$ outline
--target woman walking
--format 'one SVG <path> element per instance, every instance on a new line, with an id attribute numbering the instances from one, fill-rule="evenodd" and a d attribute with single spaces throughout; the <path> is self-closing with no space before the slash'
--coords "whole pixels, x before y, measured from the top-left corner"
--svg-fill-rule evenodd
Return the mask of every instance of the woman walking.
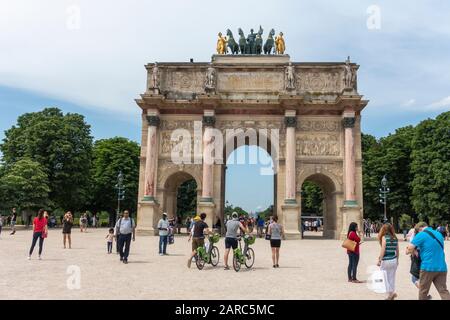
<path id="1" fill-rule="evenodd" d="M 80 232 L 86 232 L 87 230 L 87 226 L 88 220 L 87 213 L 83 213 L 80 218 Z"/>
<path id="2" fill-rule="evenodd" d="M 41 209 L 38 212 L 37 217 L 34 218 L 33 223 L 33 235 L 32 242 L 29 253 L 28 260 L 30 260 L 35 246 L 38 239 L 39 239 L 39 255 L 38 257 L 40 261 L 43 247 L 44 238 L 48 237 L 47 236 L 48 229 L 47 224 L 47 220 L 44 216 L 44 211 L 45 210 Z"/>
<path id="3" fill-rule="evenodd" d="M 272 218 L 272 223 L 270 223 L 268 229 L 268 233 L 270 236 L 270 244 L 272 252 L 273 269 L 274 268 L 278 268 L 279 266 L 279 255 L 282 236 L 284 239 L 284 230 L 282 225 L 278 223 L 278 216 L 277 218 L 276 216 Z"/>
<path id="4" fill-rule="evenodd" d="M 395 278 L 398 265 L 399 250 L 398 241 L 395 232 L 394 227 L 389 223 L 385 223 L 382 227 L 378 235 L 378 239 L 380 243 L 381 247 L 380 253 L 377 265 L 380 266 L 380 269 L 386 272 L 386 290 L 388 294 L 387 300 L 393 300 L 398 296 L 395 292 Z"/>
<path id="5" fill-rule="evenodd" d="M 63 241 L 64 249 L 66 249 L 66 241 L 68 242 L 68 246 L 70 250 L 71 248 L 71 230 L 73 226 L 73 217 L 71 212 L 69 211 L 64 215 L 63 222 L 63 226 L 62 230 L 63 236 Z"/>
<path id="6" fill-rule="evenodd" d="M 358 235 L 358 225 L 356 222 L 352 222 L 349 226 L 347 236 L 348 239 L 357 242 L 354 251 L 352 251 L 347 249 L 347 253 L 349 258 L 349 263 L 347 271 L 348 271 L 348 282 L 357 283 L 363 283 L 357 279 L 357 268 L 359 261 L 360 253 L 359 248 L 361 239 Z"/>

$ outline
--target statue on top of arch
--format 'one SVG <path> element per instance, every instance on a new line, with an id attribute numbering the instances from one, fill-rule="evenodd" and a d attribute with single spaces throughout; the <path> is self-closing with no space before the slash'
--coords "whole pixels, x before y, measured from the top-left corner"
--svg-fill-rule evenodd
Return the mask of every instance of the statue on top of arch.
<path id="1" fill-rule="evenodd" d="M 246 38 L 243 29 L 238 28 L 239 39 L 236 41 L 231 30 L 227 29 L 226 35 L 224 38 L 220 32 L 216 48 L 217 54 L 249 54 L 254 55 L 269 54 L 284 54 L 285 48 L 285 42 L 281 31 L 274 41 L 275 30 L 272 27 L 264 44 L 262 35 L 264 31 L 261 25 L 258 31 L 256 34 L 252 28 Z"/>

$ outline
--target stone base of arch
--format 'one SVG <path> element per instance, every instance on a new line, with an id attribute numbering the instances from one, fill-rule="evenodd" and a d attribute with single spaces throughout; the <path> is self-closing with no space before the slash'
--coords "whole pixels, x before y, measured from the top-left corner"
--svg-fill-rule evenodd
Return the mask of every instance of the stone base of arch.
<path id="1" fill-rule="evenodd" d="M 301 239 L 301 234 L 299 230 L 300 221 L 299 220 L 299 205 L 295 203 L 296 204 L 283 204 L 281 207 L 283 221 L 281 222 L 284 226 L 285 235 L 287 240 L 294 239 Z"/>
<path id="2" fill-rule="evenodd" d="M 205 213 L 206 217 L 205 221 L 208 225 L 210 230 L 212 230 L 214 225 L 215 217 L 216 205 L 212 202 L 204 202 L 200 201 L 197 203 L 198 213 L 198 214 Z"/>
<path id="3" fill-rule="evenodd" d="M 356 222 L 361 231 L 362 225 L 362 219 L 363 221 L 362 215 L 361 208 L 356 206 L 345 206 L 341 208 L 340 208 L 342 215 L 342 228 L 340 236 L 340 239 L 343 240 L 347 238 L 348 226 L 349 226 L 351 222 Z"/>
<path id="4" fill-rule="evenodd" d="M 137 225 L 136 230 L 137 234 L 142 235 L 156 235 L 158 232 L 157 228 L 155 227 L 160 216 L 160 208 L 158 203 L 154 201 L 140 201 L 138 204 L 138 210 L 139 214 L 137 216 Z"/>

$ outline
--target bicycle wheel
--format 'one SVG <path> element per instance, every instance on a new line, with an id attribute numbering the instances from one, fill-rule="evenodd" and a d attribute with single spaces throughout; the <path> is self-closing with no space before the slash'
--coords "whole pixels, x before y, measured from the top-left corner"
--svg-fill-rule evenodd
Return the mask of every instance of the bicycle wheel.
<path id="1" fill-rule="evenodd" d="M 238 257 L 235 255 L 233 255 L 233 267 L 236 272 L 240 272 L 239 271 L 241 267 L 241 262 L 240 262 Z"/>
<path id="2" fill-rule="evenodd" d="M 246 257 L 245 264 L 247 268 L 251 268 L 253 266 L 255 259 L 255 254 L 253 249 L 252 248 L 248 248 L 246 253 Z"/>
<path id="3" fill-rule="evenodd" d="M 197 254 L 196 257 L 197 257 L 196 260 L 196 265 L 199 270 L 202 270 L 205 264 L 205 262 L 204 258 L 200 255 Z"/>
<path id="4" fill-rule="evenodd" d="M 215 246 L 213 246 L 211 251 L 210 262 L 214 267 L 218 265 L 219 261 L 219 249 Z"/>

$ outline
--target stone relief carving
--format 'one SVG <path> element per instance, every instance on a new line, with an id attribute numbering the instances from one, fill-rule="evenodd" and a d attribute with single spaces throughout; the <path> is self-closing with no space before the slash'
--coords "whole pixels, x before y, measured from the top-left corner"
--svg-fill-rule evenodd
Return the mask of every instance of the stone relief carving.
<path id="1" fill-rule="evenodd" d="M 251 120 L 231 120 L 229 121 L 218 121 L 216 125 L 217 128 L 221 130 L 230 129 L 246 128 L 263 129 L 280 129 L 282 126 L 282 121 L 277 121 L 255 120 L 257 121 Z"/>
<path id="2" fill-rule="evenodd" d="M 223 92 L 271 92 L 282 91 L 284 82 L 284 76 L 282 72 L 274 72 L 269 71 L 265 72 L 222 72 L 218 73 L 217 87 L 218 91 Z"/>
<path id="3" fill-rule="evenodd" d="M 300 131 L 317 131 L 332 132 L 336 132 L 340 131 L 340 121 L 336 120 L 300 120 L 297 125 L 297 129 Z"/>
<path id="4" fill-rule="evenodd" d="M 204 72 L 200 71 L 167 71 L 165 84 L 164 89 L 170 91 L 188 92 L 197 93 L 204 93 L 204 79 L 205 77 Z"/>
<path id="5" fill-rule="evenodd" d="M 297 165 L 296 170 L 296 175 L 297 179 L 306 178 L 302 176 L 307 172 L 319 174 L 321 173 L 327 175 L 332 175 L 341 186 L 343 183 L 343 172 L 342 163 L 331 163 L 329 164 L 301 164 Z M 301 185 L 298 187 L 301 188 Z"/>
<path id="6" fill-rule="evenodd" d="M 172 131 L 165 131 L 160 133 L 160 147 L 159 151 L 160 155 L 166 156 L 170 156 L 175 147 L 181 143 L 182 137 L 180 136 L 178 141 L 174 141 L 171 139 L 172 135 Z M 202 137 L 195 137 L 193 133 L 191 133 L 191 139 L 190 144 L 183 145 L 184 150 L 184 154 L 188 154 L 190 149 L 191 156 L 194 152 L 194 143 L 198 147 L 203 142 L 201 141 Z"/>
<path id="7" fill-rule="evenodd" d="M 157 182 L 158 188 L 162 188 L 164 183 L 168 176 L 172 174 L 177 171 L 182 171 L 187 173 L 193 176 L 196 180 L 196 181 L 201 183 L 202 171 L 202 164 L 176 164 L 168 160 L 166 161 L 160 161 L 158 165 L 158 175 Z M 199 190 L 202 186 L 197 186 Z"/>
<path id="8" fill-rule="evenodd" d="M 303 134 L 298 136 L 297 135 L 296 146 L 296 152 L 297 156 L 340 156 L 340 146 L 339 135 L 331 134 Z"/>
<path id="9" fill-rule="evenodd" d="M 161 120 L 160 127 L 161 130 L 169 130 L 182 129 L 193 130 L 194 128 L 194 121 L 196 120 Z M 196 121 L 201 121 L 200 119 Z"/>
<path id="10" fill-rule="evenodd" d="M 205 91 L 208 92 L 214 92 L 216 87 L 216 72 L 215 68 L 210 66 L 210 68 L 209 66 L 206 73 L 205 84 Z"/>
<path id="11" fill-rule="evenodd" d="M 297 72 L 296 77 L 296 81 L 299 91 L 304 92 L 317 92 L 321 93 L 326 92 L 341 92 L 341 77 L 339 72 L 335 71 L 324 72 L 314 71 L 309 71 Z"/>
<path id="12" fill-rule="evenodd" d="M 290 64 L 286 67 L 285 74 L 285 78 L 286 78 L 285 82 L 285 86 L 286 90 L 293 90 L 296 88 L 295 85 L 295 68 L 293 67 L 291 62 L 288 63 Z"/>

